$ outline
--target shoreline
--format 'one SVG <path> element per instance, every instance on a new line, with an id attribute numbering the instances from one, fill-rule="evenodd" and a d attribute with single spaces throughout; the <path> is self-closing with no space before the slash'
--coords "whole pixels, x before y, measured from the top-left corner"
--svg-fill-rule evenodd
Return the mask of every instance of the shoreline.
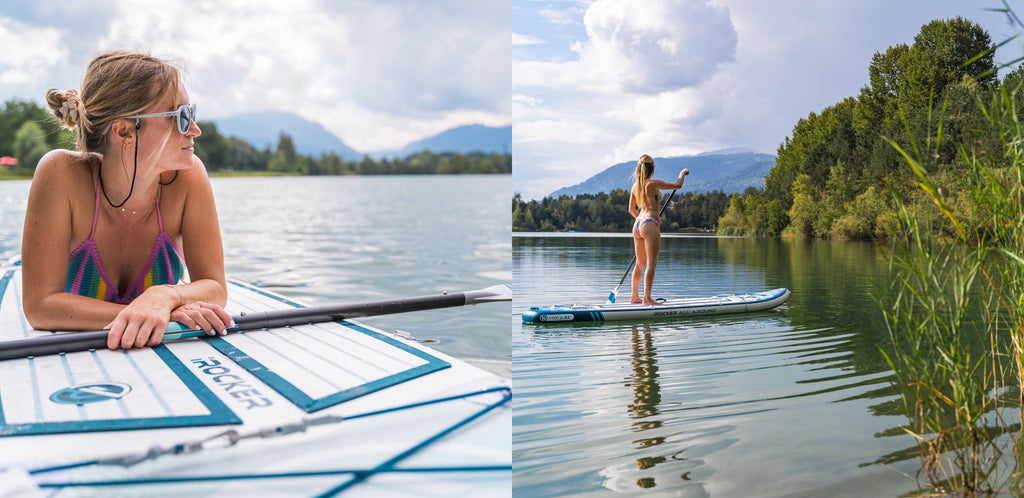
<path id="1" fill-rule="evenodd" d="M 325 176 L 350 176 L 354 177 L 365 176 L 473 176 L 498 175 L 509 175 L 509 173 L 435 173 L 425 174 L 421 173 L 405 174 L 390 174 L 368 175 L 351 174 L 337 175 L 314 175 L 294 173 L 255 171 L 208 171 L 209 177 L 214 178 L 253 177 L 297 177 L 302 176 L 306 177 Z M 32 180 L 32 175 L 23 175 L 4 171 L 0 171 L 0 181 Z"/>

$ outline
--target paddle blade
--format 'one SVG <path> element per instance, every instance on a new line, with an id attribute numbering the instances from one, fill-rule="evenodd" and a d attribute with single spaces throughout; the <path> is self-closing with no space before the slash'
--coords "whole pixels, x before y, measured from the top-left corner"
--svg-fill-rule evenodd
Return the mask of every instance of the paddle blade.
<path id="1" fill-rule="evenodd" d="M 615 291 L 614 291 L 610 293 L 608 299 L 608 303 L 615 303 Z"/>
<path id="2" fill-rule="evenodd" d="M 468 291 L 464 293 L 466 297 L 466 304 L 470 305 L 487 302 L 512 301 L 512 292 L 510 288 L 507 284 L 500 284 L 483 289 L 474 291 Z"/>

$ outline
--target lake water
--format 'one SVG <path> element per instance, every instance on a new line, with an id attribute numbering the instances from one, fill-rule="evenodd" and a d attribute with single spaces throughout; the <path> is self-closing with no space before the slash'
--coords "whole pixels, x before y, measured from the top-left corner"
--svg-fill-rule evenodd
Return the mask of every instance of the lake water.
<path id="1" fill-rule="evenodd" d="M 880 251 L 873 243 L 685 236 L 665 236 L 654 289 L 655 297 L 695 296 L 789 287 L 791 299 L 775 311 L 638 323 L 523 325 L 518 313 L 530 305 L 604 301 L 618 282 L 633 254 L 630 237 L 511 234 L 509 176 L 490 176 L 222 178 L 213 179 L 224 238 L 227 275 L 258 284 L 311 305 L 474 289 L 512 281 L 514 302 L 370 318 L 365 321 L 386 330 L 404 330 L 440 350 L 515 379 L 513 443 L 515 496 L 894 496 L 918 489 L 913 477 L 919 468 L 914 441 L 900 430 L 899 399 L 890 384 L 890 372 L 879 350 L 888 340 L 883 318 L 870 296 L 872 278 L 883 282 L 889 275 Z M 18 254 L 29 182 L 0 182 L 0 258 Z M 628 297 L 628 281 L 618 295 Z"/>
<path id="2" fill-rule="evenodd" d="M 225 250 L 225 266 L 228 277 L 253 282 L 309 305 L 358 302 L 475 289 L 511 282 L 511 196 L 508 175 L 466 176 L 303 177 L 243 178 L 213 178 Z M 509 375 L 509 303 L 488 304 L 368 318 L 361 320 L 385 330 L 404 330 L 434 348 L 503 375 Z M 0 181 L 0 256 L 5 259 L 20 252 L 22 226 L 30 181 Z"/>
<path id="3" fill-rule="evenodd" d="M 665 236 L 653 291 L 654 297 L 691 297 L 788 287 L 793 295 L 781 308 L 757 313 L 631 323 L 528 325 L 513 317 L 514 434 L 515 496 L 602 496 L 638 494 L 644 496 L 895 496 L 918 488 L 913 477 L 919 467 L 914 440 L 898 428 L 907 421 L 898 411 L 899 397 L 890 384 L 890 371 L 879 350 L 889 339 L 881 312 L 870 297 L 872 278 L 884 283 L 889 271 L 878 247 L 869 242 Z M 514 306 L 518 312 L 532 305 L 604 302 L 621 277 L 633 254 L 631 237 L 518 235 L 512 239 Z M 629 298 L 629 279 L 618 293 L 620 300 Z"/>

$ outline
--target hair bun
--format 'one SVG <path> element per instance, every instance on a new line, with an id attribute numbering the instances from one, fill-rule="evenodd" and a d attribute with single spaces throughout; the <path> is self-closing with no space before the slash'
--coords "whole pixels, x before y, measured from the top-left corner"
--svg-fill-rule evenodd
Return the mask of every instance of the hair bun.
<path id="1" fill-rule="evenodd" d="M 76 90 L 67 90 L 65 93 L 55 88 L 48 91 L 46 97 L 47 102 L 52 112 L 64 125 L 67 129 L 72 129 L 81 123 L 81 119 L 84 112 L 84 106 Z"/>

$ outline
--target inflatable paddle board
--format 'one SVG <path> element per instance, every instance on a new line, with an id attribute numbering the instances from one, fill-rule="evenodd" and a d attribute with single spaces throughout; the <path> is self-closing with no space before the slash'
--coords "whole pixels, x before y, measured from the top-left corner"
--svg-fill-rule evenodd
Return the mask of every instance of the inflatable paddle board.
<path id="1" fill-rule="evenodd" d="M 686 317 L 691 316 L 750 312 L 771 309 L 784 303 L 790 297 L 790 291 L 784 287 L 778 289 L 742 294 L 719 295 L 701 298 L 668 299 L 657 305 L 651 305 L 620 303 L 558 305 L 542 307 L 532 307 L 522 313 L 523 322 L 536 324 L 549 323 L 582 322 L 592 322 L 616 320 L 637 320 Z"/>

